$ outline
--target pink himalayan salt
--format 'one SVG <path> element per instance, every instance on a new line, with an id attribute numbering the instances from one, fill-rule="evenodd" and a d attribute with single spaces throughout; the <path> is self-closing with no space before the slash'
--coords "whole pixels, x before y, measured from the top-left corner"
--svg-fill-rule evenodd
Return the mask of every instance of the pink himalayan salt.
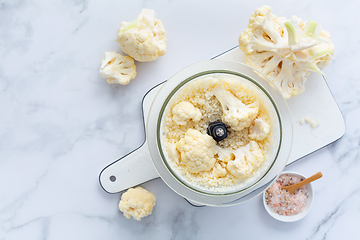
<path id="1" fill-rule="evenodd" d="M 279 177 L 265 192 L 265 199 L 267 204 L 272 211 L 279 214 L 288 216 L 295 215 L 301 213 L 305 209 L 308 196 L 308 190 L 306 187 L 306 185 L 300 188 L 291 194 L 290 194 L 285 190 L 281 190 L 281 187 L 284 186 L 292 185 L 301 181 L 304 180 L 303 178 L 295 175 L 284 174 Z"/>

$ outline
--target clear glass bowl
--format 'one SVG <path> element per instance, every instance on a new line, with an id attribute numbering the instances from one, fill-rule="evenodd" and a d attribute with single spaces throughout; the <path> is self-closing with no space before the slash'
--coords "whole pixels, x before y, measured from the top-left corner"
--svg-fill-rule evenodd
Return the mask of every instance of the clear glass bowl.
<path id="1" fill-rule="evenodd" d="M 175 178 L 182 183 L 195 191 L 198 191 L 204 194 L 216 195 L 235 194 L 245 190 L 252 186 L 262 179 L 262 178 L 269 170 L 273 165 L 277 157 L 281 144 L 281 137 L 282 131 L 281 124 L 281 120 L 275 103 L 271 97 L 262 86 L 252 79 L 240 73 L 226 70 L 212 70 L 199 73 L 190 77 L 182 82 L 173 90 L 165 101 L 160 111 L 158 125 L 157 127 L 158 131 L 157 137 L 158 149 L 164 163 Z M 175 170 L 169 158 L 166 153 L 166 149 L 162 141 L 162 136 L 161 131 L 165 131 L 164 120 L 166 112 L 169 112 L 172 105 L 171 100 L 176 97 L 177 94 L 187 88 L 189 84 L 194 82 L 209 79 L 207 78 L 216 79 L 220 79 L 229 78 L 242 85 L 250 87 L 262 96 L 257 96 L 270 108 L 270 112 L 274 113 L 273 125 L 273 135 L 274 147 L 268 157 L 272 158 L 262 164 L 266 165 L 261 167 L 261 169 L 255 171 L 254 176 L 243 180 L 233 186 L 225 187 L 221 186 L 214 188 L 210 188 L 194 183 L 182 176 L 180 172 Z"/>
<path id="2" fill-rule="evenodd" d="M 211 60 L 192 65 L 182 70 L 169 79 L 159 91 L 153 103 L 149 114 L 147 128 L 148 145 L 152 160 L 160 176 L 175 192 L 191 201 L 196 203 L 214 206 L 220 206 L 231 205 L 251 199 L 262 192 L 257 190 L 273 181 L 279 173 L 281 173 L 287 161 L 290 152 L 292 140 L 292 126 L 290 114 L 286 102 L 275 86 L 262 75 L 254 69 L 244 64 L 237 62 L 218 60 Z M 244 186 L 230 191 L 208 191 L 198 187 L 177 174 L 170 166 L 161 143 L 161 125 L 164 112 L 168 104 L 174 95 L 187 84 L 203 76 L 218 74 L 231 75 L 249 82 L 258 88 L 266 96 L 277 115 L 279 136 L 276 148 L 273 155 L 271 162 L 262 172 L 259 176 Z"/>

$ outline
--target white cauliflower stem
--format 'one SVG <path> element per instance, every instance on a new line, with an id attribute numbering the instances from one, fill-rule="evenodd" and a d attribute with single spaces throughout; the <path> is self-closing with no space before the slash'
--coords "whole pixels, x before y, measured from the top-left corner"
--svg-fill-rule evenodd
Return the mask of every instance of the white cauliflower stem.
<path id="1" fill-rule="evenodd" d="M 263 140 L 266 138 L 270 131 L 270 125 L 268 124 L 263 120 L 259 118 L 254 121 L 254 125 L 250 127 L 250 132 L 249 137 L 250 139 L 262 141 Z"/>
<path id="2" fill-rule="evenodd" d="M 191 173 L 198 173 L 202 171 L 209 171 L 214 167 L 216 160 L 214 157 L 215 153 L 215 149 L 216 143 L 214 139 L 206 134 L 204 134 L 194 129 L 189 128 L 185 135 L 176 145 L 177 150 L 180 152 L 180 158 L 183 163 Z"/>
<path id="3" fill-rule="evenodd" d="M 276 85 L 286 99 L 290 98 L 302 93 L 305 89 L 304 85 L 310 72 L 324 73 L 320 70 L 328 65 L 334 51 L 334 46 L 330 40 L 330 36 L 328 32 L 324 31 L 318 24 L 313 21 L 305 22 L 294 15 L 290 20 L 272 14 L 270 6 L 263 6 L 255 11 L 251 16 L 249 20 L 248 28 L 243 31 L 239 38 L 239 47 L 246 54 L 246 63 L 255 68 L 265 75 Z"/>
<path id="4" fill-rule="evenodd" d="M 162 22 L 154 17 L 154 10 L 144 9 L 142 11 L 134 21 L 129 23 L 127 22 L 122 22 L 120 27 L 117 32 L 117 41 L 121 46 L 122 50 L 127 54 L 132 57 L 136 60 L 142 62 L 148 61 L 152 61 L 165 54 L 166 50 L 166 41 L 167 43 L 166 33 L 164 28 Z"/>
<path id="5" fill-rule="evenodd" d="M 101 63 L 100 74 L 103 78 L 107 78 L 107 82 L 112 84 L 115 83 L 125 85 L 129 83 L 131 79 L 134 79 L 136 75 L 136 67 L 132 58 L 128 56 L 124 56 L 115 52 L 105 52 L 104 57 Z"/>
<path id="6" fill-rule="evenodd" d="M 132 217 L 138 221 L 147 216 L 151 214 L 156 202 L 156 198 L 154 194 L 141 187 L 137 187 L 135 188 L 130 188 L 123 194 L 119 203 L 119 208 L 121 212 L 123 212 L 124 216 L 129 219 Z"/>
<path id="7" fill-rule="evenodd" d="M 239 99 L 230 92 L 222 88 L 218 88 L 212 91 L 212 93 L 220 103 L 223 111 L 222 120 L 225 124 L 229 125 L 233 129 L 239 131 L 246 127 L 250 126 L 256 117 L 258 113 L 258 103 L 256 102 L 246 105 Z"/>
<path id="8" fill-rule="evenodd" d="M 230 173 L 236 177 L 243 178 L 244 178 L 251 174 L 251 172 L 259 166 L 264 161 L 264 157 L 262 152 L 258 145 L 255 141 L 250 141 L 250 143 L 245 146 L 239 148 L 228 153 L 235 155 L 235 160 L 229 161 L 227 164 L 226 168 L 229 172 Z"/>
<path id="9" fill-rule="evenodd" d="M 196 122 L 200 121 L 202 115 L 199 109 L 195 108 L 191 103 L 186 101 L 182 101 L 174 106 L 172 109 L 173 119 L 174 122 L 180 125 L 186 125 L 190 120 L 194 120 L 192 121 Z"/>

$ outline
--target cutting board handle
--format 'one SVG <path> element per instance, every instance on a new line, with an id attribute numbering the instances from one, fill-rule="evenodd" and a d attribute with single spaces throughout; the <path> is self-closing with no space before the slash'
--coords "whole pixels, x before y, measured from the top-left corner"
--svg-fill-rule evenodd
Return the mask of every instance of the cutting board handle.
<path id="1" fill-rule="evenodd" d="M 115 162 L 109 165 L 100 172 L 99 178 L 100 184 L 105 191 L 109 193 L 116 193 L 122 191 L 140 184 L 153 179 L 159 177 L 159 176 L 151 160 L 147 145 L 147 140 L 145 143 L 137 149 L 121 158 Z"/>

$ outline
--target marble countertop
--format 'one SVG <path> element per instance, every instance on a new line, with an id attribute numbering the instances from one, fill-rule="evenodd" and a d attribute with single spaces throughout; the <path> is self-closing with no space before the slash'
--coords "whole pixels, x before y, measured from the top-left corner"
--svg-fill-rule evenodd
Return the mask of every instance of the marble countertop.
<path id="1" fill-rule="evenodd" d="M 360 130 L 358 120 L 360 116 L 360 84 L 356 70 L 360 65 L 360 33 L 354 29 L 358 20 L 359 1 L 285 1 L 191 1 L 151 0 L 147 1 L 83 0 L 52 1 L 38 0 L 6 0 L 0 2 L 0 225 L 0 240 L 37 239 L 238 239 L 267 239 L 275 237 L 297 239 L 358 239 L 357 229 L 360 222 L 360 166 L 359 162 Z M 238 206 L 222 208 L 207 207 L 194 208 L 174 192 L 159 178 L 141 185 L 157 195 L 157 202 L 152 215 L 139 222 L 126 219 L 117 208 L 121 194 L 106 194 L 98 184 L 98 175 L 105 166 L 139 146 L 144 139 L 141 110 L 141 99 L 148 89 L 172 76 L 176 72 L 193 63 L 208 59 L 237 45 L 238 36 L 246 26 L 251 12 L 265 4 L 269 4 L 276 15 L 290 17 L 294 15 L 321 23 L 324 29 L 330 32 L 336 49 L 335 58 L 325 70 L 328 77 L 328 85 L 344 116 L 347 128 L 346 133 L 340 140 L 302 159 L 285 169 L 309 176 L 319 171 L 325 176 L 313 185 L 315 192 L 315 201 L 309 215 L 301 221 L 293 223 L 284 223 L 271 218 L 264 209 L 261 196 Z M 122 21 L 132 21 L 143 8 L 154 9 L 166 28 L 168 41 L 166 54 L 154 62 L 137 63 L 137 77 L 127 86 L 108 85 L 99 75 L 100 62 L 105 51 L 121 51 L 119 46 L 115 43 L 116 31 Z"/>

